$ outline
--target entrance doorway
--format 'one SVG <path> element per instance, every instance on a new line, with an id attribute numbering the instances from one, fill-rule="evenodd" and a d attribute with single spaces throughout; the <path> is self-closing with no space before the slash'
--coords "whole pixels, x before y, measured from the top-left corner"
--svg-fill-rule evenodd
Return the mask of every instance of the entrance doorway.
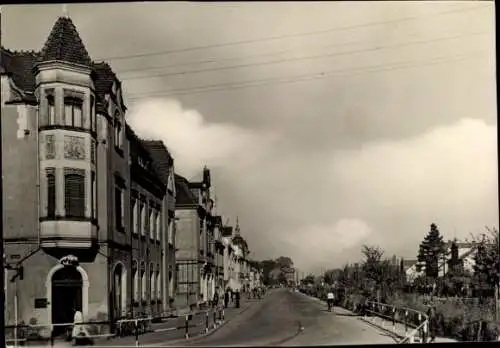
<path id="1" fill-rule="evenodd" d="M 73 323 L 75 311 L 79 311 L 82 312 L 82 294 L 83 280 L 79 271 L 74 266 L 65 266 L 54 273 L 52 277 L 52 324 Z M 67 326 L 60 326 L 58 325 L 53 327 L 53 334 L 56 336 L 66 333 Z"/>
<path id="2" fill-rule="evenodd" d="M 113 274 L 113 306 L 114 312 L 113 310 L 114 319 L 120 319 L 122 316 L 123 292 L 123 281 L 122 277 L 123 271 L 123 267 L 120 262 L 115 267 Z"/>

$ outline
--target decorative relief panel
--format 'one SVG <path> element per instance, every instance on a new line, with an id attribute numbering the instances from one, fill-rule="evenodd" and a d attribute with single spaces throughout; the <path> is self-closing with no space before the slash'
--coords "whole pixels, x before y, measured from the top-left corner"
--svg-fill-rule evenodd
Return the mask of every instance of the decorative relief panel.
<path id="1" fill-rule="evenodd" d="M 64 136 L 64 156 L 66 159 L 79 160 L 85 160 L 85 140 L 83 137 L 73 136 Z"/>
<path id="2" fill-rule="evenodd" d="M 45 138 L 45 159 L 54 159 L 56 154 L 55 141 L 55 136 L 53 135 L 46 135 Z"/>

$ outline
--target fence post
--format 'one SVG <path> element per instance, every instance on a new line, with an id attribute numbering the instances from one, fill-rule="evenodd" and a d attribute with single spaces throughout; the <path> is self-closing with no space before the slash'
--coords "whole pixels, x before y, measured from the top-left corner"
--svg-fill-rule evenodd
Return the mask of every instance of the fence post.
<path id="1" fill-rule="evenodd" d="M 408 328 L 408 310 L 406 310 L 404 316 L 404 321 L 405 331 L 405 335 L 407 334 Z"/>
<path id="2" fill-rule="evenodd" d="M 372 302 L 371 304 L 372 310 L 372 314 L 371 312 L 372 318 L 372 322 L 374 322 L 375 318 L 375 303 Z"/>
<path id="3" fill-rule="evenodd" d="M 189 315 L 186 315 L 185 318 L 185 338 L 188 339 L 189 337 Z"/>
<path id="4" fill-rule="evenodd" d="M 423 333 L 422 334 L 422 343 L 427 343 L 427 339 L 428 327 L 429 323 L 428 318 L 424 318 L 424 325 L 422 329 Z"/>
<path id="5" fill-rule="evenodd" d="M 217 309 L 215 308 L 213 311 L 213 323 L 214 321 L 213 327 L 216 328 L 217 324 L 216 313 Z"/>
<path id="6" fill-rule="evenodd" d="M 209 331 L 209 313 L 207 310 L 206 315 L 206 319 L 205 332 L 208 333 Z"/>
<path id="7" fill-rule="evenodd" d="M 420 326 L 422 322 L 422 318 L 421 313 L 418 313 L 418 326 Z M 421 341 L 422 339 L 422 328 L 419 328 L 418 332 L 417 333 L 420 337 Z"/>
<path id="8" fill-rule="evenodd" d="M 393 332 L 396 332 L 396 309 L 394 306 L 393 309 L 392 320 L 393 324 L 392 322 L 393 326 Z"/>
<path id="9" fill-rule="evenodd" d="M 135 341 L 136 347 L 139 347 L 139 332 L 138 325 L 138 321 L 137 318 L 134 322 L 135 330 Z"/>

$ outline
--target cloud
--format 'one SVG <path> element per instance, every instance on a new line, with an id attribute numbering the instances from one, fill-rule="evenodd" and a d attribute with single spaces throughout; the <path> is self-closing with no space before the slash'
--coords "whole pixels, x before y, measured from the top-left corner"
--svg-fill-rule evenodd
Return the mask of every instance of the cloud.
<path id="1" fill-rule="evenodd" d="M 273 138 L 270 134 L 257 134 L 238 126 L 226 123 L 206 123 L 202 115 L 195 110 L 184 109 L 178 101 L 170 100 L 153 99 L 134 105 L 129 114 L 127 119 L 132 128 L 142 137 L 146 139 L 161 139 L 171 150 L 175 159 L 176 168 L 189 177 L 197 174 L 205 164 L 215 167 L 224 167 L 231 163 L 241 163 L 250 161 L 261 154 L 262 146 Z"/>
<path id="2" fill-rule="evenodd" d="M 323 151 L 297 152 L 295 148 L 284 146 L 292 140 L 287 129 L 266 133 L 252 131 L 230 123 L 208 123 L 198 111 L 184 109 L 178 102 L 157 100 L 137 105 L 132 111 L 129 121 L 140 136 L 163 139 L 174 154 L 177 168 L 182 172 L 198 173 L 203 163 L 215 168 L 213 177 L 222 212 L 234 222 L 235 216 L 239 216 L 243 234 L 257 258 L 288 256 L 303 270 L 315 270 L 340 266 L 345 262 L 359 260 L 361 244 L 379 244 L 389 256 L 394 253 L 400 256 L 413 257 L 431 222 L 436 222 L 446 238 L 467 237 L 469 233 L 481 231 L 485 224 L 496 225 L 498 221 L 496 127 L 474 119 L 463 119 L 453 124 L 437 127 L 412 138 L 371 141 L 356 149 L 331 148 Z"/>

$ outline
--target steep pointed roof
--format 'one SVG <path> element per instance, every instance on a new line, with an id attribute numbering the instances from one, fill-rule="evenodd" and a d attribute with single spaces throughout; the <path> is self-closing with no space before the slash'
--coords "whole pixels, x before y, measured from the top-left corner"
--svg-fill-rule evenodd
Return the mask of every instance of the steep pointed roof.
<path id="1" fill-rule="evenodd" d="M 69 17 L 59 17 L 52 29 L 46 42 L 41 51 L 39 61 L 40 62 L 57 60 L 84 65 L 90 67 L 92 66 L 92 61 L 77 31 L 75 26 Z"/>

